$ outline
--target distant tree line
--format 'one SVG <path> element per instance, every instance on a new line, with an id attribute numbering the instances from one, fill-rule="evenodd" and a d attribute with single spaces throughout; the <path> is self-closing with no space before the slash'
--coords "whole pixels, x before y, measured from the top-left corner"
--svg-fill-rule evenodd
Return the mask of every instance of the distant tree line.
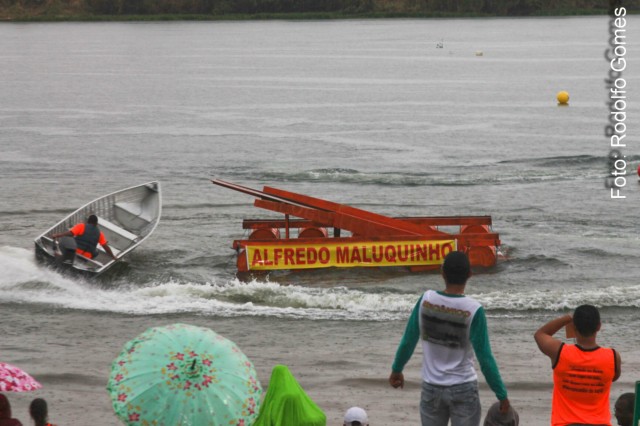
<path id="1" fill-rule="evenodd" d="M 239 15 L 324 13 L 352 15 L 394 14 L 434 16 L 477 15 L 500 16 L 563 15 L 606 12 L 613 2 L 621 3 L 631 11 L 640 9 L 640 0 L 395 0 L 0 0 L 0 11 L 19 11 L 41 15 L 62 14 L 79 14 L 116 16 L 139 15 L 206 15 L 210 16 Z"/>
<path id="2" fill-rule="evenodd" d="M 92 11 L 98 14 L 210 14 L 214 15 L 235 14 L 247 15 L 262 14 L 300 13 L 315 12 L 336 12 L 355 13 L 370 12 L 374 10 L 373 4 L 375 0 L 85 0 Z"/>
<path id="3" fill-rule="evenodd" d="M 93 13 L 102 14 L 176 14 L 180 13 L 193 14 L 267 14 L 323 12 L 355 14 L 362 13 L 463 14 L 483 14 L 500 16 L 529 15 L 557 11 L 568 12 L 572 10 L 607 10 L 608 2 L 593 0 L 85 0 Z"/>

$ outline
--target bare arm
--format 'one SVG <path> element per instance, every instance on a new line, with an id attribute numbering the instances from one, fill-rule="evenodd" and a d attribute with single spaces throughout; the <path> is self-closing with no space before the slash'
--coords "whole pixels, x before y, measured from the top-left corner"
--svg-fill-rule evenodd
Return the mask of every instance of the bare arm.
<path id="1" fill-rule="evenodd" d="M 621 373 L 621 359 L 620 355 L 616 350 L 615 353 L 615 374 L 613 379 L 614 383 L 620 377 Z"/>
<path id="2" fill-rule="evenodd" d="M 109 243 L 106 243 L 102 245 L 102 246 L 107 254 L 108 254 L 113 258 L 111 259 L 117 260 L 117 258 L 112 251 L 108 244 Z"/>
<path id="3" fill-rule="evenodd" d="M 563 327 L 572 322 L 572 315 L 567 314 L 546 323 L 535 332 L 534 338 L 541 352 L 548 356 L 553 363 L 557 359 L 558 353 L 562 344 L 560 340 L 553 338 L 553 335 Z"/>

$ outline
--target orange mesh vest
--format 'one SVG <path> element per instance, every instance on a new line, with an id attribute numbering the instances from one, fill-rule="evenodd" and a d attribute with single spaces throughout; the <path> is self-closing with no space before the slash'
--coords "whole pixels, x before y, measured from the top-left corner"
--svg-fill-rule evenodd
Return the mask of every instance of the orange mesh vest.
<path id="1" fill-rule="evenodd" d="M 582 350 L 578 346 L 564 343 L 560 350 L 553 374 L 554 384 L 552 405 L 551 422 L 552 426 L 560 426 L 574 423 L 598 425 L 610 425 L 611 416 L 609 402 L 610 387 L 615 374 L 615 351 L 610 348 L 598 348 L 591 350 Z"/>

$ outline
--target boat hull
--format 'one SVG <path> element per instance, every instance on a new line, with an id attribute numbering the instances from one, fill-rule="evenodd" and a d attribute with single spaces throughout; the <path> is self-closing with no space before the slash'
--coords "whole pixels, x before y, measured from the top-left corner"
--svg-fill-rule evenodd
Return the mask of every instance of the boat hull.
<path id="1" fill-rule="evenodd" d="M 51 235 L 67 231 L 77 223 L 85 222 L 88 216 L 92 214 L 98 216 L 98 226 L 105 236 L 111 249 L 119 261 L 148 238 L 158 225 L 161 214 L 161 194 L 159 182 L 154 181 L 114 192 L 93 200 L 71 213 L 41 234 L 34 241 L 36 259 L 57 269 L 92 277 L 99 276 L 114 266 L 118 262 L 112 258 L 98 245 L 98 254 L 93 260 L 77 254 L 72 262 L 65 262 L 60 255 L 56 253 Z"/>

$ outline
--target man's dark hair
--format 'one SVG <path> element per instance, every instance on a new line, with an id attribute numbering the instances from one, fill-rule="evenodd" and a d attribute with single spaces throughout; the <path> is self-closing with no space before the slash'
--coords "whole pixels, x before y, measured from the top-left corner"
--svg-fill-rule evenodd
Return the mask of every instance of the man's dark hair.
<path id="1" fill-rule="evenodd" d="M 627 408 L 633 412 L 633 410 L 635 402 L 635 394 L 632 392 L 621 394 L 617 401 L 623 402 L 624 404 L 628 404 Z"/>
<path id="2" fill-rule="evenodd" d="M 584 337 L 589 337 L 595 334 L 600 324 L 600 315 L 598 310 L 595 306 L 586 304 L 577 307 L 574 312 L 573 317 L 573 322 L 577 331 Z"/>
<path id="3" fill-rule="evenodd" d="M 471 269 L 469 259 L 465 253 L 458 251 L 452 251 L 445 257 L 442 269 L 445 281 L 449 284 L 465 284 L 470 275 Z"/>
<path id="4" fill-rule="evenodd" d="M 41 398 L 36 398 L 31 402 L 29 410 L 30 414 L 36 425 L 36 426 L 45 425 L 47 419 L 48 413 L 47 404 L 45 400 Z"/>
<path id="5" fill-rule="evenodd" d="M 96 225 L 98 224 L 98 220 L 97 216 L 92 214 L 88 217 L 87 221 L 89 224 Z"/>
<path id="6" fill-rule="evenodd" d="M 635 396 L 634 392 L 623 393 L 616 401 L 615 404 L 615 410 L 614 414 L 620 426 L 632 426 L 634 416 Z"/>

